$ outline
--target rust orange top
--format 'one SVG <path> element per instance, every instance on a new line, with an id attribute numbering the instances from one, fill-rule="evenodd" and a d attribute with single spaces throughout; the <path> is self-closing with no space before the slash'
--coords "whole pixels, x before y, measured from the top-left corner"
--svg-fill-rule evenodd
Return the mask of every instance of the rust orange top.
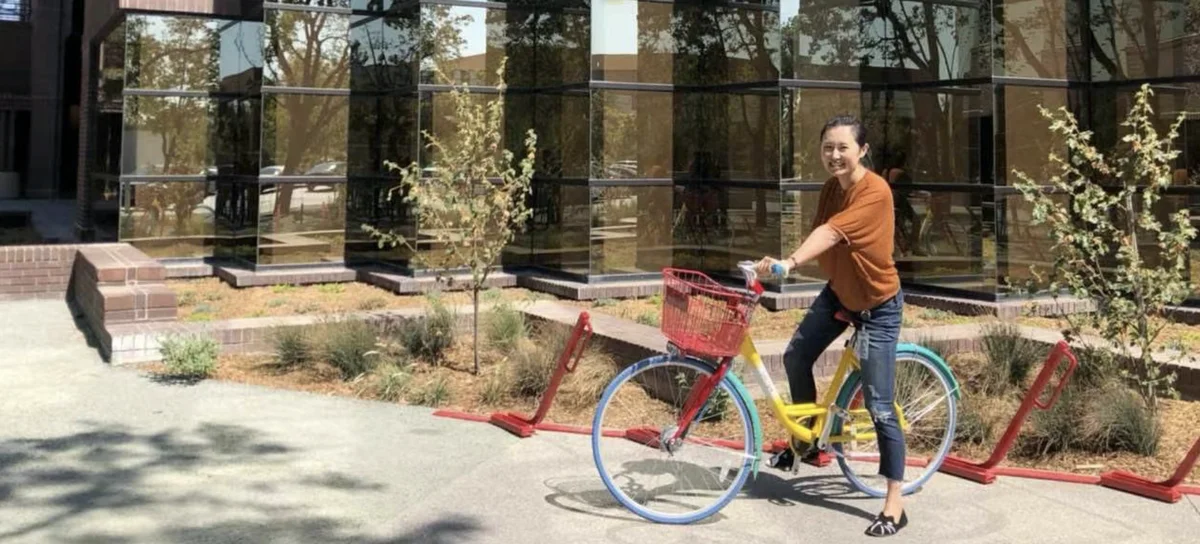
<path id="1" fill-rule="evenodd" d="M 844 240 L 818 257 L 819 265 L 829 281 L 829 286 L 844 307 L 852 311 L 861 311 L 873 308 L 895 296 L 901 287 L 893 258 L 895 225 L 892 192 L 887 182 L 876 173 L 868 171 L 866 175 L 845 192 L 835 177 L 827 181 L 821 191 L 813 228 L 825 224 L 841 234 Z"/>

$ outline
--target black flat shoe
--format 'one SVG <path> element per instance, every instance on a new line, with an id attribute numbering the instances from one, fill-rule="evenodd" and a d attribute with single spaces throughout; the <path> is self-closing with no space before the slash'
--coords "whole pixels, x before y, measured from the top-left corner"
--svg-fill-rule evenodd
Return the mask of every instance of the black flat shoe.
<path id="1" fill-rule="evenodd" d="M 903 511 L 898 522 L 891 517 L 880 513 L 866 530 L 865 534 L 869 536 L 880 537 L 892 536 L 908 525 L 907 511 Z"/>

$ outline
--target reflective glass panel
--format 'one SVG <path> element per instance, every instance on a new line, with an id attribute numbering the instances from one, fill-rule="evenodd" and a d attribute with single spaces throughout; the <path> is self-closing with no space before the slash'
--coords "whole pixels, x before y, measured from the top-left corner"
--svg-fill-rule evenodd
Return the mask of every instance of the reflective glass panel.
<path id="1" fill-rule="evenodd" d="M 287 10 L 267 10 L 264 18 L 265 50 L 265 84 L 273 86 L 313 88 L 349 88 L 349 28 L 350 16 L 336 13 Z"/>
<path id="2" fill-rule="evenodd" d="M 1049 161 L 1049 153 L 1055 153 L 1061 157 L 1066 156 L 1066 148 L 1061 136 L 1050 131 L 1050 121 L 1041 115 L 1038 106 L 1054 111 L 1069 104 L 1067 89 L 1009 86 L 1002 88 L 1004 103 L 1005 132 L 996 136 L 1003 145 L 1004 162 L 997 172 L 998 178 L 997 185 L 1012 185 L 1021 179 L 1012 172 L 1019 171 L 1039 183 L 1045 183 L 1058 168 Z"/>
<path id="3" fill-rule="evenodd" d="M 248 183 L 219 181 L 217 185 L 216 206 L 216 226 L 217 246 L 214 252 L 215 256 L 223 258 L 238 259 L 250 264 L 255 263 L 257 254 L 259 187 L 256 183 Z"/>
<path id="4" fill-rule="evenodd" d="M 217 21 L 209 18 L 193 17 L 132 15 L 127 18 L 128 50 L 126 59 L 127 85 L 131 88 L 174 90 L 204 90 L 216 85 L 219 67 L 219 40 L 217 36 Z"/>
<path id="5" fill-rule="evenodd" d="M 1152 122 L 1160 137 L 1165 137 L 1174 123 L 1178 121 L 1181 113 L 1187 113 L 1172 146 L 1181 153 L 1176 160 L 1172 183 L 1179 185 L 1200 185 L 1200 120 L 1196 119 L 1195 112 L 1200 111 L 1200 83 L 1175 83 L 1150 86 L 1153 93 L 1148 102 L 1153 110 Z M 1118 88 L 1108 87 L 1092 89 L 1092 129 L 1095 133 L 1095 144 L 1107 152 L 1130 132 L 1130 128 L 1121 124 L 1135 104 L 1138 87 L 1131 86 Z"/>
<path id="6" fill-rule="evenodd" d="M 592 274 L 653 273 L 671 265 L 672 247 L 671 217 L 662 212 L 671 207 L 673 195 L 671 186 L 641 186 L 637 187 L 599 187 L 591 189 L 591 223 L 590 242 Z"/>
<path id="7" fill-rule="evenodd" d="M 423 48 L 426 52 L 421 61 L 421 82 L 429 84 L 447 84 L 446 80 L 436 74 L 438 66 L 451 83 L 459 84 L 493 86 L 498 82 L 496 72 L 505 53 L 505 48 L 509 40 L 507 36 L 506 10 L 490 9 L 475 7 L 439 5 L 422 5 L 420 18 L 424 21 L 438 21 Z M 523 61 L 510 58 L 507 70 L 512 71 L 514 62 L 519 63 Z"/>
<path id="8" fill-rule="evenodd" d="M 857 0 L 819 0 L 804 2 L 797 0 L 780 0 L 782 27 L 782 79 L 860 81 L 865 77 L 875 79 L 868 69 L 896 66 L 894 48 L 890 42 L 886 21 L 875 5 L 865 5 Z"/>
<path id="9" fill-rule="evenodd" d="M 800 89 L 789 88 L 781 91 L 784 99 L 782 128 L 783 154 L 783 179 L 807 182 L 823 182 L 830 177 L 820 159 L 820 137 L 822 128 L 828 119 L 841 113 L 862 117 L 862 98 L 859 90 L 823 89 L 808 88 Z"/>
<path id="10" fill-rule="evenodd" d="M 991 293 L 995 291 L 995 277 L 991 267 L 985 267 L 985 239 L 990 237 L 992 221 L 991 194 L 940 190 L 930 191 L 899 187 L 894 190 L 894 211 L 896 219 L 895 240 L 896 265 L 902 280 L 918 282 L 929 285 Z"/>
<path id="11" fill-rule="evenodd" d="M 893 46 L 889 52 L 891 66 L 901 68 L 909 81 L 934 81 L 986 77 L 991 74 L 990 13 L 986 2 L 967 4 L 955 2 L 892 0 L 890 8 L 892 16 L 889 31 Z"/>
<path id="12" fill-rule="evenodd" d="M 407 265 L 412 253 L 404 244 L 379 246 L 378 240 L 360 227 L 366 224 L 385 232 L 393 232 L 410 239 L 415 235 L 416 223 L 415 215 L 410 212 L 411 207 L 403 201 L 404 195 L 396 182 L 354 182 L 347 186 L 346 257 L 348 261 L 367 262 L 378 262 L 395 265 Z"/>
<path id="13" fill-rule="evenodd" d="M 673 177 L 673 94 L 669 92 L 651 91 L 594 90 L 592 96 L 591 177 L 606 179 L 665 179 Z"/>
<path id="14" fill-rule="evenodd" d="M 276 175 L 346 175 L 346 167 L 348 128 L 348 96 L 334 96 L 291 94 L 264 94 L 262 168 L 276 168 Z"/>
<path id="15" fill-rule="evenodd" d="M 252 92 L 262 85 L 264 31 L 262 21 L 218 21 L 217 28 L 220 42 L 219 63 L 219 86 L 223 92 Z"/>
<path id="16" fill-rule="evenodd" d="M 1043 278 L 1053 266 L 1054 256 L 1052 249 L 1053 244 L 1049 228 L 1046 224 L 1034 224 L 1031 204 L 1020 194 L 998 196 L 1000 206 L 997 213 L 998 284 L 1002 292 L 1011 292 L 1010 284 L 1019 287 L 1024 287 L 1025 283 L 1035 279 L 1030 267 L 1035 267 Z M 1056 195 L 1052 197 L 1060 206 L 1068 204 L 1065 195 Z"/>
<path id="17" fill-rule="evenodd" d="M 256 98 L 233 98 L 218 100 L 217 105 L 215 133 L 212 144 L 218 175 L 247 175 L 251 176 L 259 174 L 260 145 L 261 137 L 261 100 Z"/>
<path id="18" fill-rule="evenodd" d="M 779 91 L 775 88 L 758 92 L 719 93 L 699 92 L 675 92 L 674 97 L 675 117 L 674 176 L 690 180 L 779 181 L 779 158 L 775 150 L 779 149 Z"/>
<path id="19" fill-rule="evenodd" d="M 1092 50 L 1091 70 L 1093 79 L 1097 81 L 1184 76 L 1200 73 L 1200 42 L 1194 38 L 1200 25 L 1200 4 L 1184 0 L 1090 0 L 1090 31 L 1095 44 Z"/>
<path id="20" fill-rule="evenodd" d="M 575 274 L 587 274 L 589 270 L 589 235 L 591 228 L 591 209 L 589 199 L 589 190 L 588 186 L 540 182 L 534 182 L 532 189 L 530 207 L 532 211 L 529 226 L 513 243 L 513 252 L 518 252 L 525 248 L 529 248 L 533 265 Z"/>
<path id="21" fill-rule="evenodd" d="M 153 258 L 195 258 L 213 255 L 215 224 L 214 212 L 216 204 L 215 184 L 208 182 L 142 182 L 122 184 L 119 241 L 131 244 Z"/>
<path id="22" fill-rule="evenodd" d="M 405 17 L 353 17 L 350 31 L 351 71 L 351 87 L 356 91 L 384 91 L 410 88 L 416 84 L 415 72 L 419 45 L 417 21 L 414 12 Z"/>
<path id="23" fill-rule="evenodd" d="M 994 4 L 995 19 L 993 24 L 994 58 L 993 74 L 1002 76 L 1065 79 L 1071 74 L 1082 73 L 1078 61 L 1070 62 L 1068 45 L 1074 37 L 1074 43 L 1082 43 L 1078 35 L 1079 25 L 1075 22 L 1077 1 L 1073 0 L 997 0 Z"/>
<path id="24" fill-rule="evenodd" d="M 407 167 L 416 159 L 417 117 L 417 100 L 415 96 L 351 96 L 349 116 L 348 176 L 399 175 L 398 171 L 386 166 L 386 162 L 396 163 L 398 167 Z"/>
<path id="25" fill-rule="evenodd" d="M 706 184 L 675 185 L 673 219 L 674 262 L 672 266 L 696 269 L 730 277 L 740 277 L 735 264 L 743 260 L 757 260 L 766 255 L 778 255 L 782 253 L 780 191 L 776 189 L 725 186 Z"/>
<path id="26" fill-rule="evenodd" d="M 261 185 L 259 200 L 259 222 L 258 265 L 339 262 L 343 260 L 346 231 L 346 183 L 282 183 Z"/>
<path id="27" fill-rule="evenodd" d="M 206 98 L 131 96 L 125 98 L 122 173 L 133 175 L 203 175 L 216 173 L 209 145 L 210 100 Z"/>
<path id="28" fill-rule="evenodd" d="M 782 192 L 780 219 L 781 227 L 781 246 L 778 255 L 788 256 L 798 248 L 812 231 L 820 195 L 820 190 L 790 190 Z M 827 281 L 815 260 L 792 271 L 788 278 L 788 283 L 807 284 Z"/>
<path id="29" fill-rule="evenodd" d="M 953 88 L 922 89 L 910 91 L 896 90 L 884 93 L 872 93 L 867 125 L 875 129 L 868 143 L 877 147 L 872 155 L 876 161 L 875 168 L 893 183 L 978 183 L 985 168 L 990 170 L 990 150 L 988 146 L 992 137 L 991 85 Z"/>
<path id="30" fill-rule="evenodd" d="M 587 82 L 590 74 L 591 53 L 590 49 L 592 24 L 588 12 L 578 9 L 536 11 L 536 47 L 534 56 L 535 86 L 548 86 Z"/>
<path id="31" fill-rule="evenodd" d="M 444 146 L 451 149 L 458 144 L 461 131 L 456 117 L 456 105 L 452 94 L 445 92 L 422 93 L 420 99 L 420 124 L 422 133 L 429 132 Z M 501 146 L 510 146 L 517 156 L 524 156 L 524 136 L 519 142 L 514 142 L 505 137 L 510 133 L 505 130 L 506 121 L 502 113 L 500 122 L 501 140 Z M 423 145 L 419 150 L 422 167 L 429 167 L 436 161 L 438 151 Z M 482 105 L 486 110 L 489 103 L 498 96 L 494 94 L 472 93 L 469 98 L 477 105 Z M 501 156 L 502 152 L 498 150 L 497 157 Z M 426 138 L 422 137 L 422 141 L 427 142 Z"/>

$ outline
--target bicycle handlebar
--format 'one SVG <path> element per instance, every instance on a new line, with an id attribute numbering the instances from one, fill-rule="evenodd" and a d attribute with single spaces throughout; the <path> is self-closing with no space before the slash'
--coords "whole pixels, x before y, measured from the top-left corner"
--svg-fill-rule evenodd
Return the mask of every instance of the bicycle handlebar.
<path id="1" fill-rule="evenodd" d="M 759 284 L 755 268 L 757 261 L 742 261 L 738 263 L 739 270 L 740 268 L 745 278 L 747 288 L 757 293 L 761 291 L 761 284 Z M 778 277 L 782 278 L 785 273 L 784 267 L 778 263 L 774 263 L 771 268 L 772 275 Z"/>

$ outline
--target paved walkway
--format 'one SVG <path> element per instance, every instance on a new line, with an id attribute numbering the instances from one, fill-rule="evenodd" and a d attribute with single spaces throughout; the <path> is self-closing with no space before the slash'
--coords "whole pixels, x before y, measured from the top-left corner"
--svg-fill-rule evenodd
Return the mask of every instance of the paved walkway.
<path id="1" fill-rule="evenodd" d="M 879 504 L 848 491 L 836 469 L 807 469 L 788 482 L 769 468 L 718 516 L 691 528 L 649 525 L 614 505 L 592 467 L 587 437 L 547 433 L 522 441 L 490 426 L 431 417 L 428 410 L 214 382 L 185 386 L 158 383 L 131 370 L 107 367 L 89 347 L 61 302 L 0 303 L 0 543 L 395 543 L 658 542 L 663 543 L 869 541 L 860 533 Z M 986 487 L 942 475 L 909 503 L 913 524 L 893 542 L 1089 542 L 1194 542 L 1200 526 L 1196 497 L 1171 506 L 1095 487 L 1009 479 Z"/>

